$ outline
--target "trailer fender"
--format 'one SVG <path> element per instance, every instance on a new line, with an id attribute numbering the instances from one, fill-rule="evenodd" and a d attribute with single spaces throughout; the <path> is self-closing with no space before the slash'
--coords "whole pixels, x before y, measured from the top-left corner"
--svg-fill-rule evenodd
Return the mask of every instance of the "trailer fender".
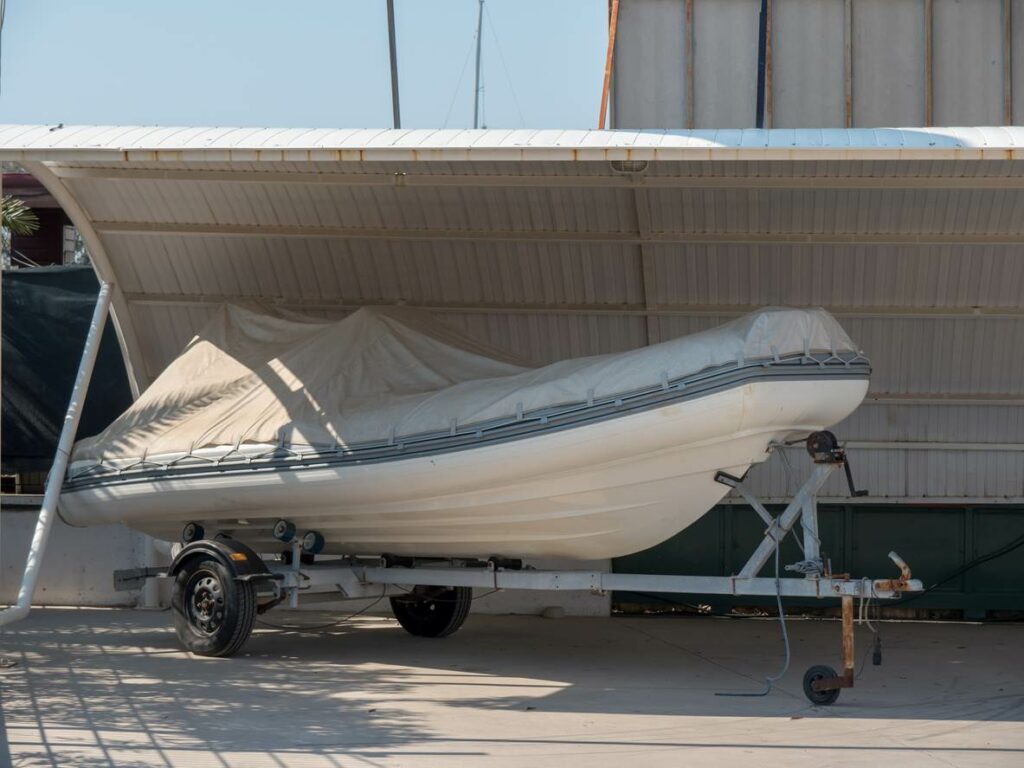
<path id="1" fill-rule="evenodd" d="M 183 568 L 187 562 L 199 556 L 208 556 L 221 562 L 237 581 L 258 581 L 279 579 L 280 577 L 270 572 L 262 558 L 243 543 L 225 536 L 214 539 L 203 539 L 190 543 L 181 549 L 166 572 L 173 580 Z"/>

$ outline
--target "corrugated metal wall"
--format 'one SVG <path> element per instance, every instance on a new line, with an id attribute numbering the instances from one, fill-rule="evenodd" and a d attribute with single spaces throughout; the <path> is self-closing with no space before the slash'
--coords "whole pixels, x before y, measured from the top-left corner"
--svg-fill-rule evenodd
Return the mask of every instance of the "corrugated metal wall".
<path id="1" fill-rule="evenodd" d="M 846 244 L 742 243 L 647 247 L 656 279 L 655 305 L 705 305 L 709 313 L 727 305 L 822 304 L 839 312 L 847 329 L 870 353 L 876 368 L 870 401 L 836 431 L 861 446 L 852 452 L 861 480 L 873 496 L 922 501 L 960 498 L 1009 500 L 1024 497 L 1024 390 L 1024 319 L 1018 310 L 1024 279 L 1021 245 L 986 243 L 983 234 L 1016 232 L 1024 212 L 1000 190 L 913 192 L 848 188 L 828 190 L 675 190 L 651 207 L 655 231 L 698 221 L 710 228 L 761 234 L 843 232 L 866 237 Z M 766 127 L 848 127 L 1017 124 L 1024 122 L 1024 0 L 769 0 Z M 613 85 L 612 125 L 622 128 L 719 128 L 755 126 L 759 0 L 625 0 L 621 3 Z M 873 242 L 877 233 L 978 233 L 972 242 L 917 245 Z M 753 480 L 762 493 L 778 498 L 793 490 L 778 462 L 754 470 Z M 712 320 L 711 314 L 699 318 L 655 317 L 654 339 L 686 332 Z M 791 164 L 782 172 L 796 176 L 821 172 Z M 843 487 L 837 479 L 827 493 L 839 495 Z M 874 175 L 882 169 L 861 167 L 856 173 Z M 836 164 L 837 176 L 854 171 Z M 739 163 L 726 173 L 746 173 Z"/>
<path id="2" fill-rule="evenodd" d="M 849 127 L 1024 124 L 1024 0 L 769 0 L 770 33 L 767 54 L 767 106 L 765 127 Z M 734 128 L 755 126 L 759 0 L 622 0 L 613 79 L 612 126 L 620 128 Z"/>
<path id="3" fill-rule="evenodd" d="M 696 222 L 753 235 L 751 242 L 647 247 L 654 268 L 655 305 L 705 305 L 705 315 L 654 317 L 655 339 L 689 332 L 717 319 L 719 307 L 817 303 L 837 311 L 845 328 L 870 354 L 875 369 L 869 401 L 834 431 L 849 442 L 854 477 L 872 498 L 915 504 L 898 508 L 859 503 L 822 509 L 823 542 L 839 572 L 886 573 L 889 566 L 880 558 L 893 546 L 914 565 L 915 574 L 930 584 L 1021 534 L 1021 506 L 990 506 L 1024 499 L 1024 253 L 1021 243 L 995 242 L 1024 222 L 1016 195 L 996 188 L 921 192 L 849 186 L 833 189 L 676 190 L 651 207 L 656 229 Z M 764 128 L 1024 125 L 1024 0 L 769 0 Z M 756 125 L 759 0 L 622 0 L 613 80 L 612 125 L 618 128 L 747 128 Z M 749 508 L 723 505 L 691 528 L 656 548 L 614 562 L 619 571 L 735 573 L 763 534 L 763 525 Z M 1021 606 L 1020 557 L 1009 555 L 951 580 L 913 606 L 965 609 L 976 613 Z M 782 500 L 797 488 L 784 463 L 775 458 L 751 471 L 751 483 L 762 496 Z M 773 243 L 771 238 L 785 232 L 852 234 L 848 243 Z M 879 233 L 945 233 L 927 245 L 883 241 Z M 835 164 L 829 176 L 886 176 L 893 169 Z M 795 164 L 769 171 L 798 177 L 821 174 L 821 169 Z M 802 477 L 809 461 L 799 445 L 786 452 Z M 845 495 L 845 480 L 837 476 L 826 487 L 825 496 Z M 621 594 L 617 601 L 656 604 L 649 596 Z M 721 173 L 746 174 L 742 162 Z M 932 165 L 926 172 L 960 172 Z"/>

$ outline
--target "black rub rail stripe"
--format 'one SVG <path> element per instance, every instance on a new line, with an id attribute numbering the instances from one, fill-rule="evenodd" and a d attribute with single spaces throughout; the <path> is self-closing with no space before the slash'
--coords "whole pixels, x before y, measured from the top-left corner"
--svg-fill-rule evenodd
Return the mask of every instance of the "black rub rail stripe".
<path id="1" fill-rule="evenodd" d="M 138 470 L 107 468 L 65 480 L 64 491 L 70 492 L 100 485 L 144 483 L 155 479 L 188 478 L 284 471 L 375 463 L 453 452 L 502 443 L 622 417 L 741 386 L 752 381 L 861 380 L 870 377 L 870 367 L 866 360 L 844 361 L 833 358 L 829 361 L 795 363 L 788 361 L 726 370 L 697 382 L 643 393 L 551 415 L 531 416 L 524 419 L 454 435 L 399 438 L 393 444 L 311 452 L 298 456 L 279 456 L 267 458 L 240 458 L 218 464 L 212 463 L 149 467 Z"/>

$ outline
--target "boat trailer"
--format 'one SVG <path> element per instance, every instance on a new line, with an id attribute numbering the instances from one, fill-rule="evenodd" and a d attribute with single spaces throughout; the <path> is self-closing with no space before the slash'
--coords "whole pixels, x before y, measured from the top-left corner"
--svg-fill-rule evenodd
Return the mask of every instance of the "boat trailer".
<path id="1" fill-rule="evenodd" d="M 442 637 L 455 632 L 467 618 L 475 589 L 581 591 L 604 593 L 611 590 L 734 596 L 775 596 L 783 622 L 783 597 L 839 598 L 842 608 L 842 674 L 825 665 L 811 667 L 804 675 L 804 692 L 814 704 L 833 704 L 842 689 L 854 686 L 854 598 L 862 601 L 899 599 L 903 594 L 924 590 L 905 562 L 893 551 L 888 554 L 900 571 L 898 578 L 869 579 L 834 573 L 821 555 L 816 496 L 833 471 L 843 467 L 852 494 L 856 495 L 844 450 L 831 432 L 815 432 L 807 440 L 807 450 L 815 464 L 812 472 L 780 514 L 773 517 L 741 479 L 719 471 L 714 480 L 734 489 L 766 523 L 764 537 L 736 576 L 626 574 L 597 571 L 537 570 L 503 557 L 480 560 L 396 557 L 387 555 L 371 558 L 347 557 L 316 559 L 326 542 L 318 531 L 308 531 L 298 538 L 295 525 L 283 518 L 274 525 L 273 534 L 285 550 L 275 559 L 264 558 L 242 543 L 217 531 L 209 539 L 198 523 L 188 523 L 182 533 L 183 544 L 174 544 L 170 566 L 132 569 L 114 572 L 115 587 L 124 590 L 142 589 L 151 579 L 171 579 L 175 630 L 184 647 L 198 655 L 229 656 L 237 652 L 251 635 L 257 615 L 283 603 L 295 608 L 302 602 L 388 597 L 398 622 L 412 635 Z M 111 300 L 112 284 L 102 283 L 63 425 L 16 603 L 0 612 L 0 627 L 27 616 L 64 481 L 67 465 Z M 799 521 L 803 536 L 796 539 L 805 559 L 785 567 L 799 576 L 780 577 L 780 545 Z M 772 559 L 775 564 L 775 577 L 758 576 Z"/>
<path id="2" fill-rule="evenodd" d="M 888 554 L 900 572 L 896 578 L 869 579 L 834 573 L 821 555 L 816 496 L 830 475 L 840 467 L 849 472 L 845 453 L 831 433 L 817 432 L 808 437 L 807 448 L 815 463 L 813 471 L 781 513 L 773 517 L 740 479 L 720 472 L 714 479 L 734 489 L 766 523 L 764 537 L 737 575 L 727 576 L 629 574 L 582 570 L 536 570 L 517 561 L 496 557 L 486 560 L 415 558 L 395 556 L 318 558 L 324 539 L 313 530 L 300 537 L 290 521 L 278 520 L 273 534 L 287 548 L 275 559 L 265 559 L 242 543 L 222 534 L 207 539 L 200 525 L 191 522 L 183 532 L 184 545 L 175 545 L 170 567 L 133 569 L 114 573 L 117 589 L 139 589 L 148 578 L 173 579 L 172 605 L 179 638 L 188 649 L 200 655 L 228 656 L 238 651 L 251 632 L 256 616 L 282 603 L 294 608 L 307 603 L 389 597 L 396 619 L 412 635 L 442 637 L 457 631 L 468 615 L 474 589 L 580 591 L 600 594 L 615 590 L 660 593 L 774 597 L 780 600 L 787 597 L 839 598 L 842 610 L 842 673 L 822 664 L 811 667 L 804 676 L 804 692 L 814 704 L 833 704 L 842 689 L 854 686 L 854 601 L 891 600 L 923 589 L 921 582 L 911 578 L 910 568 L 894 551 Z M 799 523 L 803 533 L 797 540 L 804 559 L 784 568 L 799 575 L 781 577 L 778 560 L 780 545 Z M 774 558 L 777 571 L 773 578 L 758 575 Z"/>

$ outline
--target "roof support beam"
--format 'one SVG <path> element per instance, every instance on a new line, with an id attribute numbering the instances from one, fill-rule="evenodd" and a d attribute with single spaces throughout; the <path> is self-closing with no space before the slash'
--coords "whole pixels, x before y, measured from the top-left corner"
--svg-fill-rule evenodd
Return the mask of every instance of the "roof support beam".
<path id="1" fill-rule="evenodd" d="M 677 316 L 693 317 L 698 316 L 723 317 L 738 316 L 764 308 L 752 305 L 706 305 L 584 304 L 522 304 L 401 302 L 384 299 L 352 300 L 341 298 L 336 300 L 289 297 L 262 297 L 237 295 L 153 294 L 135 292 L 125 294 L 125 299 L 132 304 L 152 306 L 208 306 L 226 302 L 243 304 L 257 302 L 283 308 L 348 312 L 364 307 L 409 306 L 434 312 L 515 314 L 567 314 L 666 317 Z M 979 319 L 1024 319 L 1024 308 L 926 307 L 850 307 L 832 306 L 827 308 L 832 315 L 843 318 Z"/>
<path id="2" fill-rule="evenodd" d="M 655 271 L 653 250 L 649 242 L 649 238 L 651 234 L 651 218 L 647 191 L 639 188 L 633 188 L 633 199 L 636 218 L 638 235 L 641 241 L 639 246 L 640 252 L 641 282 L 644 306 L 646 311 L 646 336 L 648 345 L 661 341 L 658 327 L 654 317 L 649 310 L 654 309 L 655 285 Z"/>
<path id="3" fill-rule="evenodd" d="M 290 225 L 263 226 L 257 225 L 95 221 L 92 226 L 103 235 L 161 235 L 235 237 L 305 238 L 411 241 L 548 242 L 647 244 L 763 244 L 894 245 L 941 245 L 945 244 L 1024 245 L 1024 233 L 790 233 L 786 232 L 730 233 L 695 232 L 691 233 L 659 232 L 640 233 L 622 232 L 473 230 L 467 229 L 410 229 L 375 227 L 321 227 Z"/>
<path id="4" fill-rule="evenodd" d="M 157 180 L 257 184 L 278 184 L 398 187 L 588 188 L 759 189 L 956 189 L 975 190 L 998 189 L 1024 189 L 1024 175 L 988 176 L 789 176 L 659 176 L 643 174 L 580 174 L 553 175 L 402 172 L 354 173 L 253 170 L 168 169 L 79 166 L 51 164 L 50 169 L 63 180 L 88 179 L 115 181 Z"/>

